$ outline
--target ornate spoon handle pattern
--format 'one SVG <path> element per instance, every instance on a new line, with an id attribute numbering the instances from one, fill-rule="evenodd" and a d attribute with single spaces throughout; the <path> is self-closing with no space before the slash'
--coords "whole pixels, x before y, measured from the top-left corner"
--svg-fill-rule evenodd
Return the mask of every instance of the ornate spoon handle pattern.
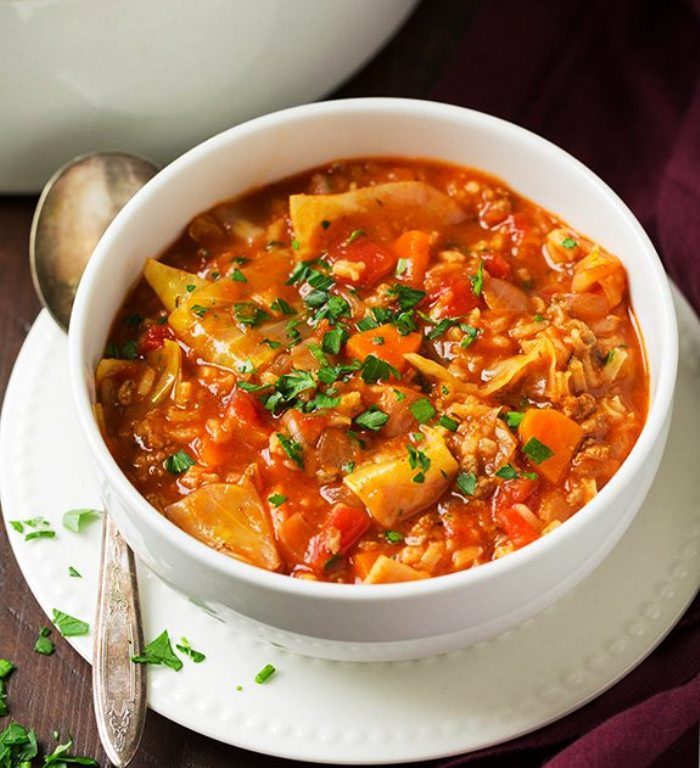
<path id="1" fill-rule="evenodd" d="M 95 634 L 93 666 L 93 692 L 95 712 L 100 738 L 109 759 L 116 768 L 125 768 L 134 757 L 142 735 L 146 712 L 146 675 L 144 666 L 131 662 L 131 656 L 142 651 L 143 639 L 134 556 L 109 516 L 105 513 L 104 520 L 102 555 Z"/>

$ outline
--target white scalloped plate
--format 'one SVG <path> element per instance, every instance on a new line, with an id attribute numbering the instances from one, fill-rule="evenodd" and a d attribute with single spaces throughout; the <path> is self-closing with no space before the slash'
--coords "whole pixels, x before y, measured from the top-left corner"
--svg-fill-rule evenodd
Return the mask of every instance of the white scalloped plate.
<path id="1" fill-rule="evenodd" d="M 676 295 L 682 339 L 675 413 L 666 455 L 649 498 L 621 542 L 594 573 L 559 603 L 512 631 L 459 652 L 420 661 L 361 665 L 304 658 L 237 633 L 170 589 L 144 567 L 139 568 L 146 636 L 151 639 L 166 626 L 175 639 L 184 635 L 208 656 L 199 666 L 187 660 L 181 673 L 165 668 L 149 669 L 149 705 L 157 712 L 193 730 L 232 745 L 293 759 L 352 764 L 402 762 L 452 755 L 505 741 L 555 720 L 600 694 L 635 666 L 661 641 L 692 599 L 700 582 L 700 486 L 697 479 L 697 437 L 700 432 L 700 410 L 697 405 L 700 377 L 700 324 L 686 303 Z M 7 525 L 14 552 L 31 590 L 47 614 L 54 607 L 90 621 L 95 605 L 100 533 L 98 524 L 78 536 L 61 528 L 61 515 L 66 509 L 100 504 L 98 488 L 70 401 L 65 338 L 45 312 L 35 322 L 18 359 L 7 392 L 0 428 L 0 482 L 5 520 L 44 515 L 58 532 L 56 539 L 27 542 Z M 255 685 L 253 675 L 269 661 L 280 671 L 266 685 Z M 91 652 L 90 638 L 75 638 L 70 642 L 88 660 Z M 84 574 L 82 579 L 68 577 L 69 564 Z"/>

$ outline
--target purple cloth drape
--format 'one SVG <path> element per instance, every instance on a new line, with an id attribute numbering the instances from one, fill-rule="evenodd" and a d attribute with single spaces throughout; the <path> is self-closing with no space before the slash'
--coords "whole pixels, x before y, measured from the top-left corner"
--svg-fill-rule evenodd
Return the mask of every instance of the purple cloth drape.
<path id="1" fill-rule="evenodd" d="M 527 127 L 568 150 L 606 180 L 631 207 L 656 244 L 669 273 L 700 313 L 700 1 L 620 0 L 485 0 L 468 30 L 455 59 L 431 96 L 435 99 L 482 110 Z M 676 629 L 644 663 L 602 696 L 575 713 L 520 739 L 446 762 L 444 766 L 517 767 L 546 765 L 550 768 L 681 768 L 698 766 L 698 724 L 700 706 L 700 598 L 696 600 Z"/>

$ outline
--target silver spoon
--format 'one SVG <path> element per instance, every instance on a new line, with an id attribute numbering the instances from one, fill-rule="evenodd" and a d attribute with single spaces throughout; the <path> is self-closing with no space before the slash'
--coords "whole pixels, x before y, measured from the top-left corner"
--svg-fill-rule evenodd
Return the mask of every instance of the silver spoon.
<path id="1" fill-rule="evenodd" d="M 60 168 L 44 187 L 34 215 L 30 237 L 30 263 L 34 284 L 40 300 L 63 330 L 67 331 L 76 290 L 85 267 L 99 239 L 124 204 L 157 172 L 158 168 L 144 159 L 118 152 L 103 152 L 78 157 Z M 126 767 L 134 757 L 142 735 L 146 712 L 146 677 L 142 665 L 131 663 L 131 656 L 142 651 L 143 639 L 134 556 L 109 516 L 105 513 L 93 659 L 93 697 L 99 735 L 108 758 L 118 768 Z"/>

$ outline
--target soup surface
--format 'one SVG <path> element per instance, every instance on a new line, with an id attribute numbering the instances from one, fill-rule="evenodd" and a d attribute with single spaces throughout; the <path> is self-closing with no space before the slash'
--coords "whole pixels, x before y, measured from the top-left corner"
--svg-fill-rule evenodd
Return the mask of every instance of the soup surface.
<path id="1" fill-rule="evenodd" d="M 611 479 L 639 436 L 647 410 L 648 378 L 621 261 L 498 181 L 477 171 L 430 161 L 387 158 L 336 162 L 224 202 L 195 218 L 159 260 L 150 260 L 115 321 L 105 354 L 96 371 L 96 414 L 110 450 L 133 484 L 170 520 L 211 547 L 262 568 L 312 580 L 377 583 L 420 579 L 470 568 L 521 548 L 566 521 Z"/>

